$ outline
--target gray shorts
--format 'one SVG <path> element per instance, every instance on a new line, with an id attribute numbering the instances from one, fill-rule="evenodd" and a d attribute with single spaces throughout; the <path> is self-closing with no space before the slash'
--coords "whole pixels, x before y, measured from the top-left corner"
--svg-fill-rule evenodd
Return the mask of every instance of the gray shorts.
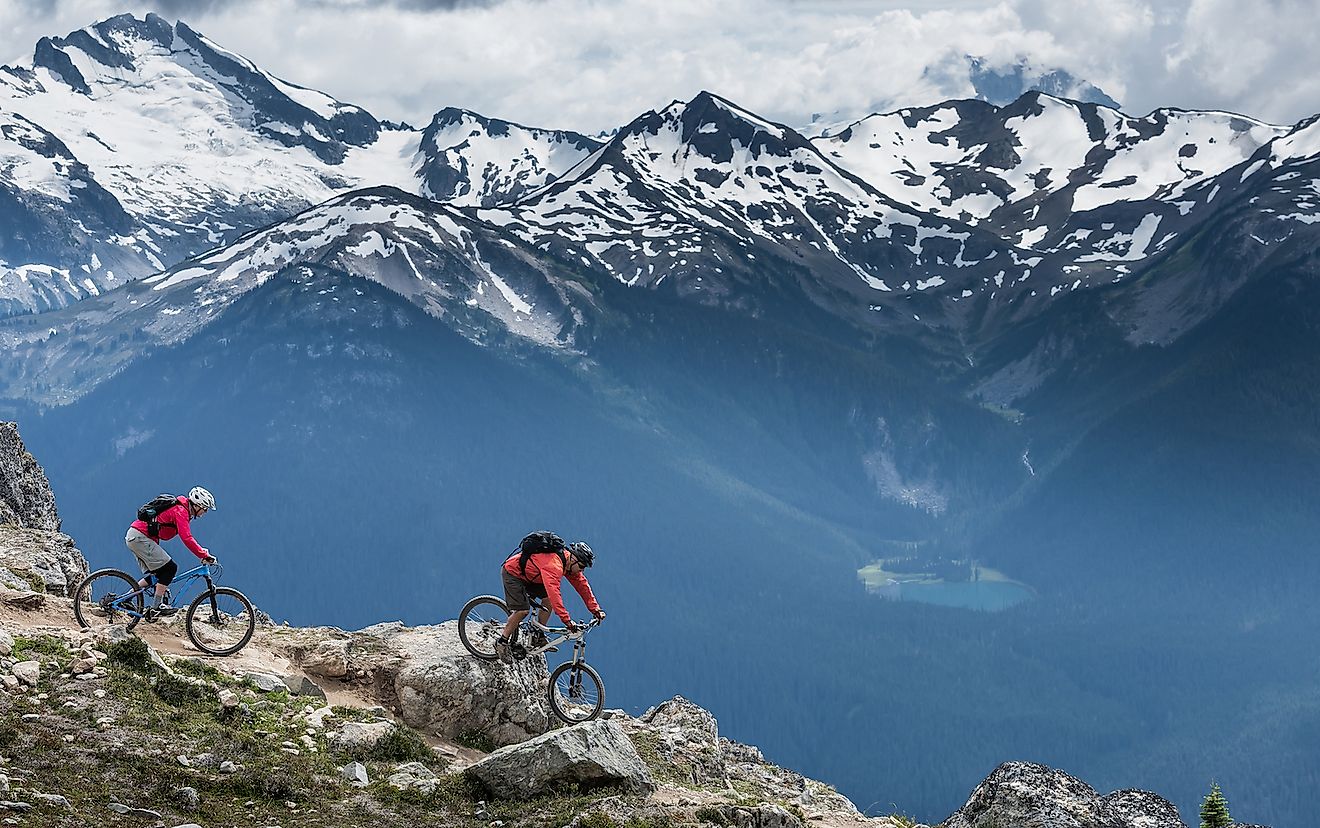
<path id="1" fill-rule="evenodd" d="M 144 573 L 156 570 L 170 562 L 171 558 L 161 545 L 137 529 L 130 527 L 125 537 L 125 543 L 133 553 Z"/>
<path id="2" fill-rule="evenodd" d="M 505 602 L 511 612 L 530 610 L 530 597 L 543 599 L 547 596 L 543 584 L 525 581 L 508 572 L 508 570 L 501 568 L 505 595 Z"/>

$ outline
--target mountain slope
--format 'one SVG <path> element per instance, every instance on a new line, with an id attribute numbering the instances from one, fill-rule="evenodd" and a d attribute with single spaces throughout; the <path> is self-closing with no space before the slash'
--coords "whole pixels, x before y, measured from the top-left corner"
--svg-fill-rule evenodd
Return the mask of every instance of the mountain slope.
<path id="1" fill-rule="evenodd" d="M 465 203 L 466 193 L 478 194 L 471 203 L 499 203 L 559 175 L 593 145 L 591 140 L 571 133 L 528 129 L 451 110 L 441 111 L 426 131 L 380 122 L 363 109 L 275 77 L 180 22 L 172 25 L 152 13 L 142 20 L 123 14 L 60 38 L 41 40 L 29 65 L 0 69 L 0 194 L 0 226 L 15 228 L 0 241 L 0 313 L 50 309 L 172 266 L 185 259 L 353 188 L 387 185 Z"/>

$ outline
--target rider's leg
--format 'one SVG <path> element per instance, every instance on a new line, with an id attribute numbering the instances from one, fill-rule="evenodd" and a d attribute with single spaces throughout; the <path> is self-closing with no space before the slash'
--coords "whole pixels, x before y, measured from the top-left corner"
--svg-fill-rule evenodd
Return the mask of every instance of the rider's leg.
<path id="1" fill-rule="evenodd" d="M 513 640 L 513 637 L 520 623 L 528 616 L 530 609 L 512 611 L 502 631 L 502 637 L 507 640 Z"/>
<path id="2" fill-rule="evenodd" d="M 538 621 L 542 626 L 546 626 L 551 616 L 551 611 L 549 607 L 544 604 L 543 603 L 538 614 Z"/>
<path id="3" fill-rule="evenodd" d="M 165 606 L 168 587 L 178 572 L 178 565 L 172 559 L 151 573 L 157 580 L 154 592 L 155 597 L 154 608 L 160 610 Z"/>

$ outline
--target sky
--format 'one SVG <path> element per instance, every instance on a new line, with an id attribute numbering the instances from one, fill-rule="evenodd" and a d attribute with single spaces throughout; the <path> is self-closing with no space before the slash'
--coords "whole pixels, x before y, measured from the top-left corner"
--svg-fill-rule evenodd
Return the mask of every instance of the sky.
<path id="1" fill-rule="evenodd" d="M 1004 67 L 1023 60 L 1040 69 L 1063 69 L 1096 85 L 1135 116 L 1163 107 L 1228 110 L 1277 123 L 1291 123 L 1320 112 L 1320 54 L 1307 41 L 1320 27 L 1320 0 L 937 0 L 930 2 L 834 0 L 235 0 L 0 0 L 0 62 L 28 62 L 40 36 L 59 36 L 115 14 L 155 11 L 170 20 L 181 19 L 217 43 L 246 56 L 277 76 L 364 107 L 379 118 L 424 125 L 438 108 L 456 106 L 529 125 L 597 132 L 623 125 L 640 114 L 708 89 L 773 120 L 801 127 L 819 113 L 832 122 L 974 94 L 961 67 L 967 54 Z"/>

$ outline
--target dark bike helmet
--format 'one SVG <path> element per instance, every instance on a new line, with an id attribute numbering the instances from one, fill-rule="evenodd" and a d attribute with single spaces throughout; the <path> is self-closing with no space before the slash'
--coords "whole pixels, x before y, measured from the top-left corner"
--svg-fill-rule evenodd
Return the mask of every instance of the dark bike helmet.
<path id="1" fill-rule="evenodd" d="M 568 547 L 570 552 L 581 562 L 584 568 L 588 568 L 592 566 L 594 559 L 594 554 L 591 548 L 587 543 L 579 541 L 572 544 Z"/>

